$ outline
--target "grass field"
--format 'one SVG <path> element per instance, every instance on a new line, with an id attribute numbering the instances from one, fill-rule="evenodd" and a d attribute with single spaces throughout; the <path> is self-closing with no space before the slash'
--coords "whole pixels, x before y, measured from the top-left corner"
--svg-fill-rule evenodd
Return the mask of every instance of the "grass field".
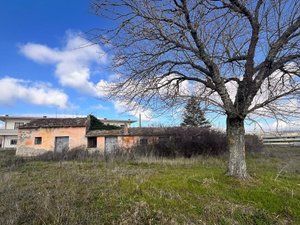
<path id="1" fill-rule="evenodd" d="M 226 157 L 202 157 L 191 159 L 164 160 L 160 159 L 139 159 L 127 161 L 111 160 L 107 161 L 92 159 L 59 162 L 55 161 L 23 160 L 16 157 L 12 152 L 0 151 L 0 224 L 131 224 L 296 224 L 300 224 L 300 149 L 269 149 L 260 154 L 248 155 L 248 167 L 252 178 L 248 181 L 239 181 L 224 175 L 226 168 Z"/>

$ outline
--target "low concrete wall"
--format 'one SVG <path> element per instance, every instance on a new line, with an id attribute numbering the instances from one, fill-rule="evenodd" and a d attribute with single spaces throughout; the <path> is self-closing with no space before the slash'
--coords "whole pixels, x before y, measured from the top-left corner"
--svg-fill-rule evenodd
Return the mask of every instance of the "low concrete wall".
<path id="1" fill-rule="evenodd" d="M 262 136 L 263 144 L 266 145 L 273 145 L 292 146 L 300 146 L 300 132 L 281 132 L 279 133 L 269 133 Z"/>

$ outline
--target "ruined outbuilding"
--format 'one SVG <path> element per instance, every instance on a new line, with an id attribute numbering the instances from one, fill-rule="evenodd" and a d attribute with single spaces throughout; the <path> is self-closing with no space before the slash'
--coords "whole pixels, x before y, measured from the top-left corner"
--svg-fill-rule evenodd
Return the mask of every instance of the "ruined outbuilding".
<path id="1" fill-rule="evenodd" d="M 109 153 L 113 151 L 117 148 L 123 149 L 124 150 L 129 149 L 135 146 L 140 145 L 147 145 L 152 144 L 164 139 L 168 139 L 176 133 L 176 129 L 168 128 L 146 127 L 141 128 L 139 127 L 128 128 L 127 126 L 122 129 L 110 130 L 95 130 L 87 132 L 86 136 L 88 140 L 89 145 L 87 146 L 90 148 L 94 148 L 101 152 Z"/>
<path id="2" fill-rule="evenodd" d="M 168 127 L 170 128 L 156 127 L 135 127 L 131 128 L 130 124 L 135 121 L 128 121 L 115 120 L 111 123 L 107 122 L 109 120 L 99 120 L 93 116 L 89 116 L 84 118 L 46 118 L 34 120 L 20 127 L 18 133 L 18 144 L 16 154 L 20 156 L 35 156 L 50 152 L 60 153 L 77 149 L 87 150 L 91 152 L 107 153 L 111 153 L 118 149 L 129 150 L 133 147 L 140 145 L 148 145 L 165 142 L 176 136 L 177 132 L 184 132 L 183 130 L 188 128 Z"/>
<path id="3" fill-rule="evenodd" d="M 58 153 L 77 148 L 85 149 L 91 144 L 86 135 L 89 132 L 100 129 L 105 130 L 112 130 L 116 129 L 121 130 L 130 126 L 134 121 L 126 120 L 99 120 L 92 116 L 81 118 L 45 118 L 33 120 L 25 125 L 19 127 L 17 150 L 16 154 L 20 156 L 33 156 L 40 155 L 47 152 L 58 152 Z"/>

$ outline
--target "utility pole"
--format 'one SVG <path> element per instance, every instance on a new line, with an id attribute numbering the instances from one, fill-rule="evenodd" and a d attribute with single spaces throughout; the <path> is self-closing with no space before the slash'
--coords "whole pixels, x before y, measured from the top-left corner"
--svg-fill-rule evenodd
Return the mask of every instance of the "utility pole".
<path id="1" fill-rule="evenodd" d="M 139 113 L 139 127 L 143 126 L 142 125 L 141 118 L 141 113 Z"/>

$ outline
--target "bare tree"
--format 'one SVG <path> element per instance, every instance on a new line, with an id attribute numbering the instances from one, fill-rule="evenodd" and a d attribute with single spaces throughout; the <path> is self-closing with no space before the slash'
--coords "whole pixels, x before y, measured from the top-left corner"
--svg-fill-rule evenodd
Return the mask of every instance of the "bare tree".
<path id="1" fill-rule="evenodd" d="M 113 46 L 114 56 L 114 67 L 119 75 L 117 80 L 110 93 L 119 99 L 133 103 L 145 105 L 152 107 L 171 107 L 186 100 L 190 95 L 195 95 L 207 104 L 208 108 L 213 111 L 227 116 L 227 133 L 230 155 L 228 170 L 228 174 L 243 179 L 248 177 L 245 159 L 244 121 L 254 115 L 285 118 L 295 114 L 298 109 L 300 84 L 299 80 L 300 38 L 300 1 L 295 0 L 142 0 L 97 0 L 92 3 L 93 9 L 97 15 L 109 18 L 113 27 L 111 30 L 98 30 L 97 39 Z"/>

